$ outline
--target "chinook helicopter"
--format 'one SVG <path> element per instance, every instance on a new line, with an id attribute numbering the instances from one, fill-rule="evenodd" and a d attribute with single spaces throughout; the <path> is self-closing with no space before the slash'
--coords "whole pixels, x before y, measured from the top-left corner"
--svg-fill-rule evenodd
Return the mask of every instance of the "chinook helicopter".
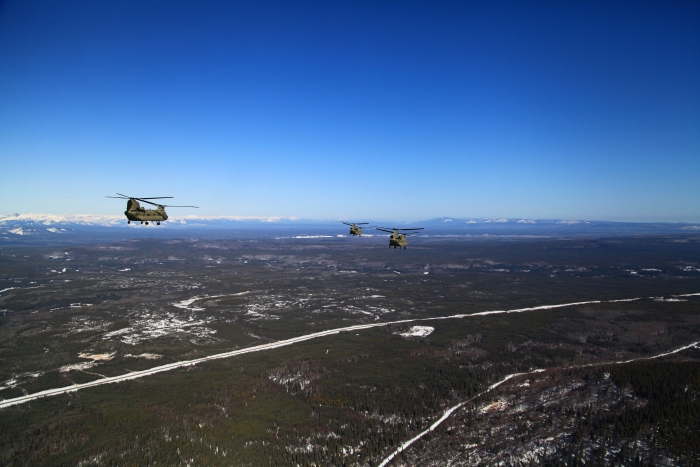
<path id="1" fill-rule="evenodd" d="M 158 225 L 163 221 L 167 220 L 168 216 L 165 211 L 164 207 L 180 207 L 199 208 L 196 206 L 177 206 L 157 204 L 147 200 L 157 199 L 174 198 L 172 197 L 159 197 L 141 198 L 131 197 L 117 193 L 118 197 L 110 196 L 105 197 L 110 198 L 127 199 L 127 209 L 124 213 L 128 220 L 128 225 L 133 221 L 140 221 L 140 223 L 148 225 L 149 221 L 154 222 Z M 157 209 L 146 209 L 140 206 L 139 201 L 156 206 L 157 206 Z"/>
<path id="2" fill-rule="evenodd" d="M 388 228 L 380 227 L 374 227 L 378 230 L 391 233 L 389 247 L 400 248 L 406 249 L 408 243 L 407 240 L 407 236 L 416 235 L 415 233 L 405 232 L 406 231 L 423 230 L 423 228 L 410 228 L 400 229 L 394 228 L 390 230 Z"/>
<path id="3" fill-rule="evenodd" d="M 350 235 L 355 236 L 361 236 L 362 234 L 362 227 L 358 227 L 358 225 L 366 225 L 370 223 L 349 223 L 341 221 L 338 221 L 346 225 L 350 226 Z"/>

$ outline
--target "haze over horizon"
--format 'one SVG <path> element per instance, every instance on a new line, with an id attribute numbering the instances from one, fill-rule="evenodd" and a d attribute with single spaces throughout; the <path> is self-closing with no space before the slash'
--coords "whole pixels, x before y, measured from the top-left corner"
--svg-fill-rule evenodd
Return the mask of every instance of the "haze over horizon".
<path id="1" fill-rule="evenodd" d="M 636 3 L 394 2 L 258 2 L 254 3 L 122 2 L 112 4 L 71 1 L 58 4 L 10 1 L 0 4 L 0 194 L 5 214 L 16 212 L 122 214 L 125 202 L 103 198 L 116 192 L 137 196 L 174 196 L 171 204 L 195 204 L 201 210 L 168 209 L 169 216 L 203 215 L 272 216 L 318 219 L 377 219 L 418 220 L 438 217 L 560 219 L 660 222 L 700 222 L 700 32 L 700 5 L 696 2 Z"/>

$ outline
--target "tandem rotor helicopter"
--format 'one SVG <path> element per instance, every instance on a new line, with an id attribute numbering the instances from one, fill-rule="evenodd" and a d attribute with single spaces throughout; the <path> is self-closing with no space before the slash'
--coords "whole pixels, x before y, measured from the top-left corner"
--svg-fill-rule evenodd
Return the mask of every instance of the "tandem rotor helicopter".
<path id="1" fill-rule="evenodd" d="M 171 198 L 173 196 L 163 197 L 158 197 L 140 198 L 132 197 L 117 193 L 118 196 L 105 196 L 109 198 L 127 199 L 127 209 L 124 213 L 128 220 L 128 225 L 133 221 L 140 221 L 140 223 L 148 225 L 150 221 L 160 225 L 161 221 L 167 220 L 168 216 L 165 211 L 165 207 L 176 207 L 199 208 L 196 206 L 183 206 L 163 205 L 154 203 L 148 200 Z M 139 201 L 156 206 L 158 209 L 146 209 L 140 206 Z"/>
<path id="2" fill-rule="evenodd" d="M 378 230 L 385 232 L 391 233 L 389 247 L 406 249 L 408 243 L 407 241 L 407 237 L 412 235 L 416 235 L 418 233 L 408 232 L 409 231 L 423 230 L 423 228 L 407 228 L 399 229 L 395 228 L 391 229 L 382 227 L 374 227 Z"/>
<path id="3" fill-rule="evenodd" d="M 370 224 L 365 222 L 361 223 L 349 223 L 342 221 L 338 221 L 346 225 L 350 226 L 350 235 L 355 236 L 362 236 L 362 228 L 364 227 L 359 227 L 357 226 L 364 225 Z"/>

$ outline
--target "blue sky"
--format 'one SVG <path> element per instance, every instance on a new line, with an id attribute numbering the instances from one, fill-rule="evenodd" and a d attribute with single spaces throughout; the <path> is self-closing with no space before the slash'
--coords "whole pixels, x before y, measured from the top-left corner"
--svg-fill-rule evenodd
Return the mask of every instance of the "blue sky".
<path id="1" fill-rule="evenodd" d="M 117 192 L 138 196 L 175 196 L 176 204 L 199 204 L 199 211 L 171 210 L 170 214 L 417 220 L 440 216 L 590 219 L 594 220 L 700 222 L 700 2 L 408 2 L 193 2 L 6 1 L 0 4 L 0 197 L 4 214 L 15 212 L 121 214 L 122 202 L 102 197 Z"/>

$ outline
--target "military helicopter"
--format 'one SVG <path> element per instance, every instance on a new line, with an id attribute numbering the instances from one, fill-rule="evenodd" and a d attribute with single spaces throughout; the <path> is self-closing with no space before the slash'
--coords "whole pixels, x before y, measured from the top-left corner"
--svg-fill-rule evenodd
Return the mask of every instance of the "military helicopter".
<path id="1" fill-rule="evenodd" d="M 370 223 L 349 223 L 341 221 L 338 221 L 346 225 L 350 226 L 350 235 L 355 236 L 361 236 L 362 234 L 362 227 L 358 227 L 358 225 L 366 225 Z"/>
<path id="2" fill-rule="evenodd" d="M 405 231 L 423 230 L 423 228 L 410 228 L 400 229 L 394 228 L 390 230 L 388 228 L 380 227 L 374 227 L 378 230 L 391 233 L 389 247 L 399 248 L 403 247 L 405 250 L 408 244 L 407 240 L 407 236 L 416 235 L 415 233 L 407 232 Z"/>
<path id="3" fill-rule="evenodd" d="M 163 221 L 167 220 L 168 216 L 165 211 L 164 207 L 180 207 L 199 208 L 196 206 L 181 206 L 163 205 L 157 204 L 146 200 L 172 198 L 174 197 L 160 197 L 140 198 L 132 197 L 117 193 L 118 197 L 108 196 L 105 197 L 110 198 L 127 199 L 127 209 L 124 213 L 128 220 L 128 225 L 133 221 L 140 221 L 140 223 L 148 225 L 149 221 L 154 222 L 158 225 Z M 139 201 L 156 206 L 157 206 L 157 209 L 146 209 L 140 206 Z"/>

